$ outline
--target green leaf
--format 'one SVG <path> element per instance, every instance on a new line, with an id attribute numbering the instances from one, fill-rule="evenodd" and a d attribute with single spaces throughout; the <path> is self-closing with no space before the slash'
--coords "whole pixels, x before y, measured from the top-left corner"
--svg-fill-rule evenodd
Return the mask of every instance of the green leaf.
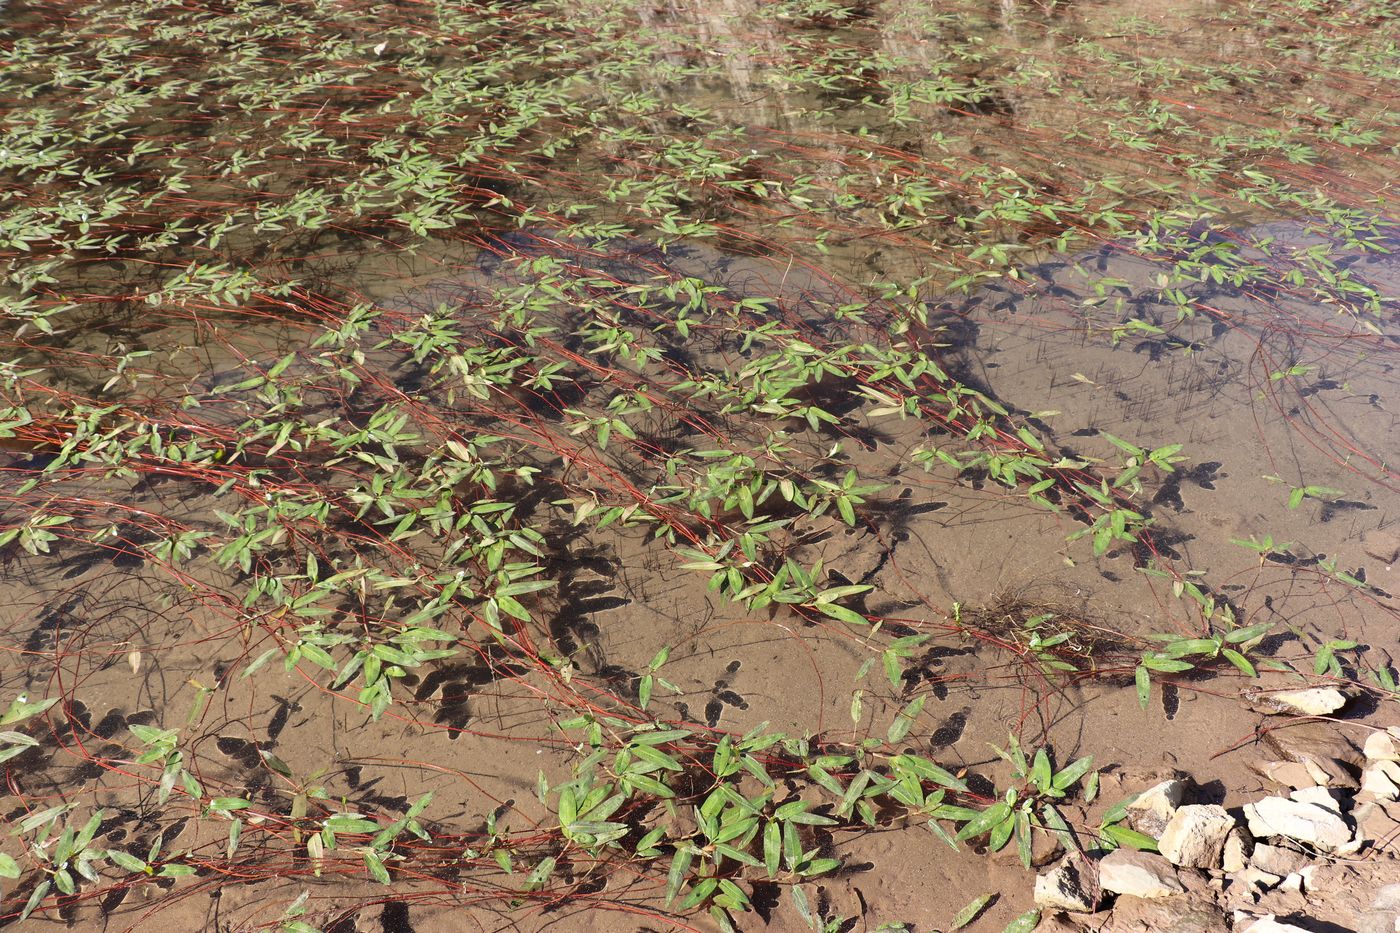
<path id="1" fill-rule="evenodd" d="M 1052 783 L 1054 788 L 1061 791 L 1066 790 L 1079 780 L 1092 766 L 1092 756 L 1084 756 L 1073 762 L 1055 775 Z"/>
<path id="2" fill-rule="evenodd" d="M 922 779 L 931 781 L 949 789 L 964 792 L 968 791 L 967 784 L 945 769 L 922 757 L 911 755 L 899 755 L 891 759 L 891 764 L 898 769 L 912 772 Z"/>
<path id="3" fill-rule="evenodd" d="M 209 804 L 209 810 L 216 812 L 228 812 L 247 808 L 251 806 L 250 802 L 241 798 L 222 797 L 212 799 Z"/>
<path id="4" fill-rule="evenodd" d="M 1120 824 L 1115 823 L 1102 827 L 1102 833 L 1115 842 L 1141 851 L 1158 852 L 1156 840 L 1147 835 Z"/>
<path id="5" fill-rule="evenodd" d="M 379 854 L 371 850 L 366 850 L 362 853 L 366 868 L 371 878 L 378 883 L 386 885 L 390 883 L 390 877 Z"/>
<path id="6" fill-rule="evenodd" d="M 770 820 L 765 827 L 763 837 L 764 867 L 769 877 L 775 877 L 779 871 L 781 858 L 781 826 L 776 820 Z"/>
<path id="7" fill-rule="evenodd" d="M 887 731 L 887 739 L 891 744 L 900 742 L 907 735 L 917 719 L 925 704 L 928 695 L 924 694 L 918 697 L 905 706 L 897 715 Z"/>
<path id="8" fill-rule="evenodd" d="M 682 846 L 675 851 L 668 873 L 668 880 L 666 894 L 666 903 L 668 907 L 678 894 L 686 879 L 693 857 L 693 850 L 688 846 Z"/>
<path id="9" fill-rule="evenodd" d="M 870 625 L 870 621 L 860 614 L 848 608 L 832 604 L 819 604 L 814 607 L 826 615 L 849 624 L 866 626 Z"/>
<path id="10" fill-rule="evenodd" d="M 7 725 L 22 721 L 47 710 L 58 702 L 58 698 L 51 698 L 34 702 L 28 702 L 26 695 L 22 694 L 10 703 L 4 715 L 0 715 L 0 726 Z"/>
<path id="11" fill-rule="evenodd" d="M 1016 823 L 1014 812 L 992 828 L 989 834 L 987 846 L 990 851 L 996 852 L 1004 848 L 1014 832 Z"/>
<path id="12" fill-rule="evenodd" d="M 20 920 L 24 922 L 43 900 L 47 895 L 50 889 L 51 885 L 50 881 L 46 880 L 37 885 L 28 900 L 20 915 Z"/>
<path id="13" fill-rule="evenodd" d="M 1230 631 L 1224 637 L 1226 642 L 1232 644 L 1239 644 L 1247 642 L 1265 634 L 1273 627 L 1272 623 L 1260 623 L 1255 625 Z"/>
<path id="14" fill-rule="evenodd" d="M 548 856 L 542 860 L 531 872 L 524 885 L 524 890 L 532 891 L 544 886 L 552 875 L 557 861 L 554 856 Z"/>
<path id="15" fill-rule="evenodd" d="M 1225 648 L 1221 653 L 1227 660 L 1242 672 L 1251 677 L 1258 677 L 1257 671 L 1251 662 L 1243 655 L 1233 649 Z"/>
<path id="16" fill-rule="evenodd" d="M 1037 908 L 1022 914 L 1005 927 L 1003 933 L 1030 933 L 1039 925 L 1041 911 Z"/>
<path id="17" fill-rule="evenodd" d="M 1049 789 L 1051 785 L 1051 766 L 1046 750 L 1042 748 L 1037 750 L 1034 756 L 1029 777 L 1032 783 L 1043 792 Z"/>
<path id="18" fill-rule="evenodd" d="M 999 801 L 981 812 L 961 827 L 956 836 L 956 840 L 963 841 L 987 833 L 1007 818 L 1011 812 L 1011 806 L 1005 801 Z"/>
<path id="19" fill-rule="evenodd" d="M 1145 711 L 1149 705 L 1150 693 L 1150 676 L 1147 668 L 1140 664 L 1135 671 L 1135 681 L 1136 691 L 1140 706 Z"/>
<path id="20" fill-rule="evenodd" d="M 649 776 L 641 774 L 629 773 L 622 777 L 623 782 L 629 786 L 657 797 L 666 798 L 671 798 L 675 796 L 675 792 L 669 787 L 660 781 Z"/>
<path id="21" fill-rule="evenodd" d="M 989 893 L 980 896 L 970 902 L 957 914 L 949 928 L 949 933 L 961 929 L 974 921 L 991 902 L 996 895 Z"/>
<path id="22" fill-rule="evenodd" d="M 19 863 L 11 856 L 4 853 L 0 853 L 0 878 L 16 879 L 20 876 L 21 870 Z"/>
<path id="23" fill-rule="evenodd" d="M 145 872 L 148 866 L 146 862 L 124 851 L 109 849 L 105 853 L 107 859 L 122 868 L 132 872 Z"/>
<path id="24" fill-rule="evenodd" d="M 1142 665 L 1152 670 L 1169 673 L 1178 673 L 1193 669 L 1194 665 L 1187 662 L 1154 655 L 1150 655 L 1143 658 Z"/>

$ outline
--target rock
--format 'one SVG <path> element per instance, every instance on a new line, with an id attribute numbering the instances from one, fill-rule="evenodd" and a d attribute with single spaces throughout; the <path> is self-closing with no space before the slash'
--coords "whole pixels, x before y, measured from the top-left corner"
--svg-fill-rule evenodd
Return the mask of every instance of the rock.
<path id="1" fill-rule="evenodd" d="M 1281 759 L 1298 762 L 1313 761 L 1324 767 L 1332 761 L 1339 761 L 1358 769 L 1364 764 L 1364 758 L 1358 749 L 1332 725 L 1324 722 L 1305 722 L 1294 724 L 1290 723 L 1266 732 L 1262 738 L 1262 743 Z"/>
<path id="2" fill-rule="evenodd" d="M 1246 827 L 1236 826 L 1227 836 L 1222 853 L 1222 869 L 1227 873 L 1234 873 L 1243 870 L 1248 863 L 1255 845 L 1251 835 Z"/>
<path id="3" fill-rule="evenodd" d="M 1307 929 L 1296 925 L 1276 920 L 1273 915 L 1267 915 L 1243 926 L 1241 933 L 1310 933 Z"/>
<path id="4" fill-rule="evenodd" d="M 1180 780 L 1167 780 L 1154 785 L 1141 793 L 1127 806 L 1127 820 L 1131 828 L 1158 839 L 1174 814 L 1184 801 L 1186 792 L 1186 783 Z"/>
<path id="5" fill-rule="evenodd" d="M 1294 791 L 1289 794 L 1289 799 L 1297 802 L 1313 804 L 1334 812 L 1340 816 L 1342 811 L 1339 796 L 1329 788 L 1320 786 L 1311 788 L 1305 788 Z"/>
<path id="6" fill-rule="evenodd" d="M 1374 559 L 1388 565 L 1394 564 L 1400 556 L 1400 536 L 1388 532 L 1374 530 L 1363 533 L 1361 543 L 1363 552 Z"/>
<path id="7" fill-rule="evenodd" d="M 1353 837 L 1350 828 L 1339 812 L 1316 803 L 1280 797 L 1268 797 L 1246 805 L 1244 809 L 1250 831 L 1259 838 L 1283 837 L 1310 844 L 1323 851 L 1331 851 L 1346 844 Z"/>
<path id="8" fill-rule="evenodd" d="M 1302 893 L 1310 888 L 1312 878 L 1317 866 L 1309 865 L 1286 875 L 1280 884 L 1279 890 L 1285 892 Z"/>
<path id="9" fill-rule="evenodd" d="M 1095 927 L 1096 933 L 1230 933 L 1230 926 L 1222 912 L 1210 898 L 1187 894 L 1169 898 L 1143 899 L 1127 895 L 1119 896 L 1103 924 Z"/>
<path id="10" fill-rule="evenodd" d="M 1356 832 L 1356 839 L 1394 857 L 1400 857 L 1400 806 L 1374 801 L 1365 801 L 1358 804 L 1352 815 L 1357 827 Z"/>
<path id="11" fill-rule="evenodd" d="M 1357 927 L 1357 933 L 1393 933 L 1400 928 L 1400 884 L 1391 884 L 1381 889 L 1373 901 L 1369 909 L 1364 912 Z"/>
<path id="12" fill-rule="evenodd" d="M 1316 771 L 1305 763 L 1290 761 L 1265 761 L 1259 760 L 1250 763 L 1249 767 L 1266 779 L 1278 785 L 1291 789 L 1298 789 L 1327 783 L 1329 775 L 1325 772 Z M 1322 781 L 1317 780 L 1317 773 L 1321 773 Z"/>
<path id="13" fill-rule="evenodd" d="M 1216 868 L 1220 864 L 1226 838 L 1235 825 L 1233 818 L 1221 807 L 1216 805 L 1186 805 L 1177 809 L 1164 829 L 1159 840 L 1159 851 L 1170 862 L 1179 866 L 1203 868 Z"/>
<path id="14" fill-rule="evenodd" d="M 1295 690 L 1255 693 L 1249 696 L 1250 704 L 1255 710 L 1269 714 L 1283 714 L 1305 716 L 1324 716 L 1332 714 L 1343 707 L 1349 698 L 1339 690 L 1327 686 Z"/>
<path id="15" fill-rule="evenodd" d="M 1372 732 L 1366 739 L 1363 748 L 1363 753 L 1368 760 L 1383 761 L 1400 761 L 1400 727 L 1392 727 L 1388 730 Z"/>
<path id="16" fill-rule="evenodd" d="M 1103 890 L 1146 899 L 1166 897 L 1186 891 L 1174 867 L 1164 858 L 1159 855 L 1120 847 L 1103 858 L 1098 864 L 1100 885 Z"/>
<path id="17" fill-rule="evenodd" d="M 1400 762 L 1388 760 L 1377 760 L 1369 763 L 1362 773 L 1361 791 L 1382 800 L 1400 800 Z"/>
<path id="18" fill-rule="evenodd" d="M 1248 888 L 1256 892 L 1263 892 L 1276 886 L 1282 881 L 1282 876 L 1262 870 L 1251 865 L 1241 873 L 1240 881 Z"/>
<path id="19" fill-rule="evenodd" d="M 1296 850 L 1261 843 L 1256 845 L 1250 859 L 1250 864 L 1257 869 L 1278 876 L 1285 876 L 1309 864 L 1309 858 Z"/>
<path id="20" fill-rule="evenodd" d="M 1034 889 L 1034 903 L 1039 907 L 1073 912 L 1088 913 L 1094 910 L 1098 902 L 1097 885 L 1091 875 L 1092 870 L 1081 856 L 1067 855 L 1045 873 L 1037 876 Z"/>

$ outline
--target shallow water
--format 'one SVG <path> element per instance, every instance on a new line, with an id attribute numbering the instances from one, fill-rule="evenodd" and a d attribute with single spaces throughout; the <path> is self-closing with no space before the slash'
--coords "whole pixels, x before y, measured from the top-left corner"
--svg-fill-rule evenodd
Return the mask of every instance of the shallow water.
<path id="1" fill-rule="evenodd" d="M 1394 662 L 1398 239 L 1392 211 L 1397 145 L 1386 4 L 1072 3 L 585 3 L 459 6 L 19 4 L 6 13 L 5 209 L 6 245 L 4 402 L 15 434 L 0 452 L 0 531 L 25 530 L 0 549 L 0 704 L 20 691 L 61 701 L 25 727 L 38 743 L 10 761 L 6 820 L 54 805 L 107 806 L 98 843 L 144 857 L 156 838 L 193 877 L 127 880 L 109 865 L 73 899 L 51 895 L 26 923 L 243 930 L 282 924 L 303 890 L 319 927 L 649 929 L 711 924 L 665 903 L 666 865 L 560 842 L 560 792 L 591 742 L 611 747 L 639 720 L 686 728 L 681 804 L 636 795 L 620 814 L 690 840 L 721 736 L 776 729 L 833 755 L 919 753 L 966 777 L 979 807 L 1012 780 L 988 747 L 1009 735 L 1111 768 L 1104 780 L 1185 769 L 1232 807 L 1253 791 L 1258 719 L 1237 697 L 1252 680 L 1222 662 L 1154 679 L 1143 707 L 1131 680 L 1151 636 L 1194 637 L 1268 623 L 1250 658 L 1310 672 L 1321 645 L 1345 639 L 1337 675 L 1367 685 Z M 945 929 L 980 877 L 1000 896 L 973 929 L 997 930 L 1029 907 L 1029 874 L 969 847 L 952 852 L 903 814 L 810 832 L 844 866 L 802 886 L 826 914 Z M 356 831 L 318 857 L 306 845 L 332 813 L 351 810 L 392 826 L 429 790 L 424 834 L 390 846 L 391 887 L 372 882 Z M 743 930 L 804 928 L 785 886 L 736 868 L 760 909 L 733 914 Z M 139 761 L 153 726 L 177 730 L 182 778 L 160 802 L 161 761 Z M 807 594 L 748 606 L 724 594 L 789 573 L 812 574 Z M 782 794 L 822 800 L 803 754 L 773 745 Z M 46 875 L 12 836 L 25 871 L 0 910 L 8 923 Z M 357 650 L 395 667 L 392 705 L 379 703 Z M 1133 533 L 1094 540 L 1107 503 L 1135 510 Z M 1387 722 L 1394 704 L 1358 688 L 1350 719 Z M 1088 841 L 1110 799 L 1063 804 Z M 448 654 L 409 664 L 402 653 L 427 625 Z M 552 586 L 492 598 L 512 569 Z"/>

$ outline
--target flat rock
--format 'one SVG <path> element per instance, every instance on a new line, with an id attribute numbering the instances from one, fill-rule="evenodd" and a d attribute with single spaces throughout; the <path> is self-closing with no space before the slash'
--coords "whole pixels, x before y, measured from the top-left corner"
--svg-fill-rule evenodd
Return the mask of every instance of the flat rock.
<path id="1" fill-rule="evenodd" d="M 1186 805 L 1177 809 L 1164 829 L 1159 840 L 1159 851 L 1171 863 L 1179 866 L 1203 868 L 1215 868 L 1220 865 L 1227 836 L 1235 826 L 1235 820 L 1219 805 Z"/>
<path id="2" fill-rule="evenodd" d="M 1317 687 L 1304 689 L 1255 693 L 1249 698 L 1252 708 L 1264 713 L 1306 716 L 1327 716 L 1341 709 L 1348 701 L 1347 696 L 1338 689 L 1329 687 Z"/>
<path id="3" fill-rule="evenodd" d="M 1286 876 L 1306 866 L 1310 860 L 1306 855 L 1293 849 L 1260 843 L 1256 845 L 1249 862 L 1252 866 L 1262 871 L 1279 876 Z"/>
<path id="4" fill-rule="evenodd" d="M 1258 838 L 1283 837 L 1306 843 L 1324 851 L 1332 851 L 1348 843 L 1353 836 L 1346 820 L 1336 811 L 1317 803 L 1280 797 L 1268 797 L 1246 805 L 1244 809 L 1250 831 Z"/>
<path id="5" fill-rule="evenodd" d="M 1400 536 L 1389 532 L 1373 530 L 1363 533 L 1361 540 L 1362 551 L 1370 557 L 1388 565 L 1393 564 L 1400 558 Z"/>
<path id="6" fill-rule="evenodd" d="M 1147 899 L 1166 897 L 1184 892 L 1185 888 L 1179 879 L 1173 865 L 1160 855 L 1120 847 L 1107 855 L 1098 863 L 1100 886 L 1105 891 Z"/>
<path id="7" fill-rule="evenodd" d="M 1256 760 L 1249 764 L 1250 769 L 1271 782 L 1291 790 L 1331 783 L 1330 775 L 1310 761 L 1306 763 L 1293 761 L 1274 761 Z"/>
<path id="8" fill-rule="evenodd" d="M 1231 933 L 1230 924 L 1220 908 L 1212 900 L 1200 895 L 1187 894 L 1169 898 L 1146 899 L 1125 895 L 1117 897 L 1113 910 L 1092 918 L 1088 927 L 1096 933 Z"/>
<path id="9" fill-rule="evenodd" d="M 1372 732 L 1367 738 L 1363 746 L 1363 753 L 1368 760 L 1379 761 L 1400 761 L 1400 727 L 1392 727 L 1388 730 Z"/>
<path id="10" fill-rule="evenodd" d="M 1388 760 L 1377 760 L 1369 763 L 1363 771 L 1361 782 L 1361 791 L 1381 800 L 1400 800 L 1400 762 Z"/>
<path id="11" fill-rule="evenodd" d="M 1067 855 L 1046 872 L 1037 876 L 1034 889 L 1034 902 L 1038 907 L 1082 913 L 1088 913 L 1094 910 L 1098 902 L 1097 883 L 1092 876 L 1092 870 L 1081 856 Z"/>
<path id="12" fill-rule="evenodd" d="M 1374 801 L 1365 801 L 1358 803 L 1352 814 L 1356 824 L 1356 839 L 1396 858 L 1400 858 L 1400 805 Z"/>
<path id="13" fill-rule="evenodd" d="M 1302 762 L 1312 761 L 1321 764 L 1338 760 L 1359 770 L 1365 760 L 1359 749 L 1337 730 L 1334 725 L 1323 722 L 1302 722 L 1285 724 L 1264 733 L 1261 740 L 1264 746 L 1272 751 L 1278 758 L 1289 761 Z"/>
<path id="14" fill-rule="evenodd" d="M 1131 828 L 1158 839 L 1176 811 L 1184 802 L 1187 788 L 1184 781 L 1173 779 L 1160 782 L 1141 792 L 1127 807 L 1127 820 Z"/>

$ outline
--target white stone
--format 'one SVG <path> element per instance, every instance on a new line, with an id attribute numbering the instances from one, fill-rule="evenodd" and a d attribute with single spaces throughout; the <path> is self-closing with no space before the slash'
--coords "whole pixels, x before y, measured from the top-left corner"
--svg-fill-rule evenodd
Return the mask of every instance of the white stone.
<path id="1" fill-rule="evenodd" d="M 1332 851 L 1350 841 L 1351 831 L 1345 819 L 1335 810 L 1315 803 L 1279 797 L 1268 797 L 1246 805 L 1244 809 L 1250 831 L 1258 838 L 1283 837 L 1310 844 L 1324 851 Z"/>
<path id="2" fill-rule="evenodd" d="M 1400 762 L 1388 760 L 1377 760 L 1369 763 L 1362 772 L 1361 791 L 1373 795 L 1376 799 L 1391 800 L 1400 799 Z"/>
<path id="3" fill-rule="evenodd" d="M 1316 864 L 1310 864 L 1289 875 L 1285 880 L 1285 889 L 1291 879 L 1297 879 L 1297 888 L 1300 893 L 1305 893 L 1311 890 L 1313 882 L 1313 878 L 1319 866 Z"/>
<path id="4" fill-rule="evenodd" d="M 1168 780 L 1159 783 L 1140 793 L 1127 807 L 1128 822 L 1133 828 L 1157 839 L 1185 798 L 1186 784 L 1179 780 Z"/>
<path id="5" fill-rule="evenodd" d="M 1170 862 L 1179 866 L 1203 868 L 1217 868 L 1221 861 L 1226 838 L 1235 825 L 1233 818 L 1219 805 L 1186 805 L 1177 809 L 1163 831 L 1159 841 L 1159 851 Z"/>
<path id="6" fill-rule="evenodd" d="M 1075 912 L 1085 913 L 1094 911 L 1097 898 L 1090 893 L 1089 886 L 1085 884 L 1079 866 L 1067 856 L 1058 862 L 1047 872 L 1037 876 L 1034 889 L 1034 902 L 1038 907 Z"/>
<path id="7" fill-rule="evenodd" d="M 1261 710 L 1303 716 L 1327 716 L 1339 710 L 1347 703 L 1347 696 L 1337 689 L 1328 687 L 1319 687 L 1297 690 L 1283 691 L 1259 694 L 1255 706 Z"/>
<path id="8" fill-rule="evenodd" d="M 1228 833 L 1222 854 L 1222 869 L 1227 873 L 1235 873 L 1243 870 L 1248 863 L 1252 848 L 1252 841 L 1249 836 L 1246 828 L 1237 826 Z"/>
<path id="9" fill-rule="evenodd" d="M 1118 847 L 1098 863 L 1100 885 L 1103 890 L 1147 899 L 1167 897 L 1185 891 L 1184 886 L 1177 876 L 1175 868 L 1162 856 Z"/>
<path id="10" fill-rule="evenodd" d="M 1342 811 L 1339 795 L 1331 789 L 1323 786 L 1319 786 L 1311 788 L 1301 788 L 1290 793 L 1289 798 L 1294 801 L 1313 804 L 1333 812 L 1340 816 Z"/>
<path id="11" fill-rule="evenodd" d="M 1364 744 L 1363 749 L 1366 758 L 1371 760 L 1400 761 L 1400 727 L 1392 727 L 1388 730 L 1372 732 L 1367 738 Z"/>
<path id="12" fill-rule="evenodd" d="M 1323 780 L 1317 780 L 1319 768 L 1315 765 L 1308 767 L 1312 763 L 1312 759 L 1306 759 L 1302 762 L 1258 761 L 1251 763 L 1250 767 L 1265 778 L 1275 783 L 1291 789 L 1296 789 L 1328 783 L 1326 773 L 1323 774 Z"/>

